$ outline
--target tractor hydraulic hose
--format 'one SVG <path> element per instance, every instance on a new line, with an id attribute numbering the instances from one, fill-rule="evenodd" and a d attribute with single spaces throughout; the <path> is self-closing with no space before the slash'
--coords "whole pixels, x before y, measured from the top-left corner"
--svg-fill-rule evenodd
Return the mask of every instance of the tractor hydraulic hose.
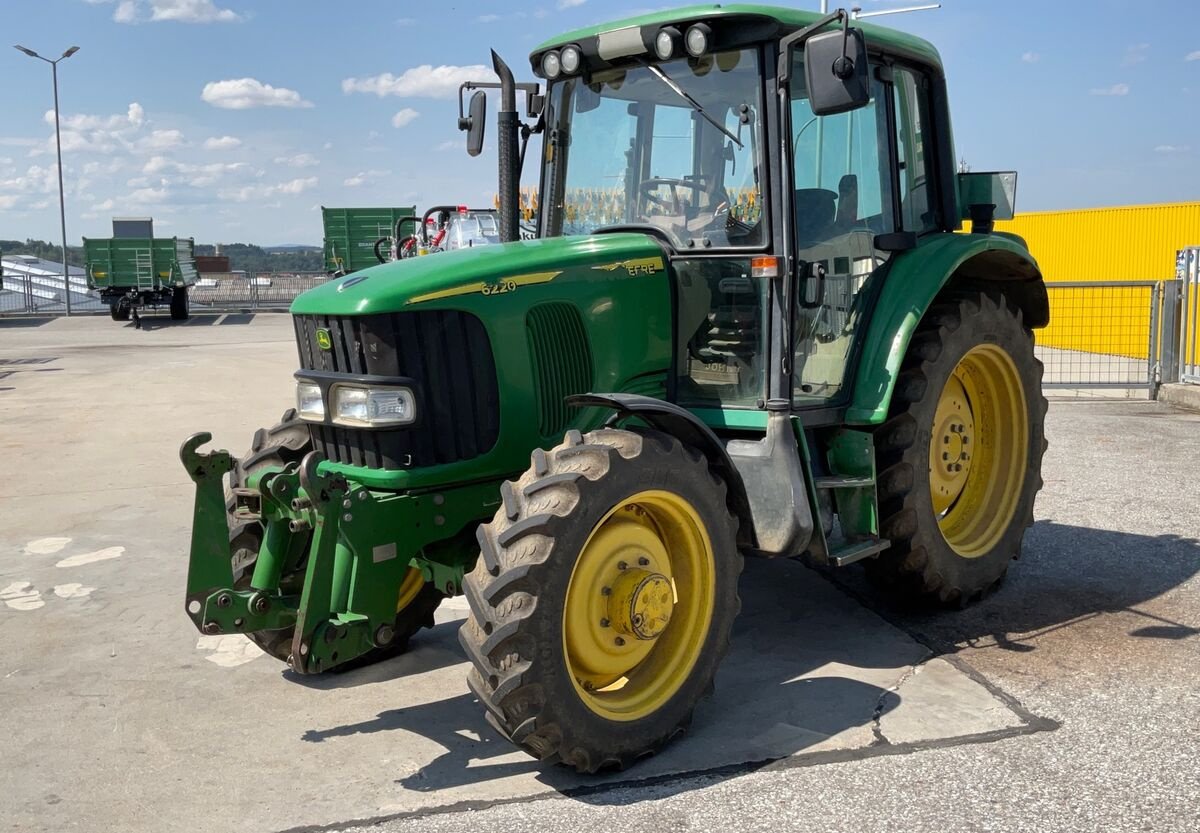
<path id="1" fill-rule="evenodd" d="M 373 250 L 374 254 L 380 264 L 389 262 L 381 252 L 381 246 L 384 244 L 389 242 L 389 238 L 385 237 L 380 237 L 374 244 Z"/>
<path id="2" fill-rule="evenodd" d="M 519 239 L 519 210 L 518 169 L 520 152 L 518 144 L 519 122 L 515 99 L 516 89 L 513 73 L 493 49 L 492 54 L 494 69 L 501 82 L 501 103 L 497 118 L 498 122 L 499 192 L 499 221 L 501 242 L 511 242 Z"/>

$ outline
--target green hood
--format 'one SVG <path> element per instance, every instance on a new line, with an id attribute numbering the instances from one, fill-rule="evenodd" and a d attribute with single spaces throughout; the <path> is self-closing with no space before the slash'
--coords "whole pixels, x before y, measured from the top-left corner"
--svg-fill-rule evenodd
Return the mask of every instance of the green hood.
<path id="1" fill-rule="evenodd" d="M 621 267 L 632 274 L 635 261 L 655 260 L 656 272 L 664 268 L 662 250 L 649 236 L 631 233 L 539 239 L 463 249 L 384 264 L 330 281 L 299 296 L 290 307 L 293 314 L 356 315 L 394 311 L 456 297 L 487 295 L 534 284 L 549 283 L 559 279 L 578 280 L 583 268 L 600 280 Z"/>

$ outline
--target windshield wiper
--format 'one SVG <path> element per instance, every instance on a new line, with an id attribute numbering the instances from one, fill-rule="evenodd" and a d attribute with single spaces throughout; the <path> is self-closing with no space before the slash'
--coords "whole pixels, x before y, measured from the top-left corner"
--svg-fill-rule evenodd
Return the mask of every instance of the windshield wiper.
<path id="1" fill-rule="evenodd" d="M 646 68 L 679 96 L 685 100 L 691 107 L 711 124 L 737 145 L 738 149 L 743 149 L 743 144 L 739 138 L 706 112 L 702 105 L 683 89 L 661 69 L 654 65 L 647 64 Z"/>

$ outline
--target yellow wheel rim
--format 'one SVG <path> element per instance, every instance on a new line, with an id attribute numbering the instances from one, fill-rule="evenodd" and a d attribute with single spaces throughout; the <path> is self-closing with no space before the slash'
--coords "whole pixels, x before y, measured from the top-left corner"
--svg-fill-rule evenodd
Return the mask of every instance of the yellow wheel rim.
<path id="1" fill-rule="evenodd" d="M 638 493 L 617 504 L 594 528 L 576 562 L 569 582 L 563 614 L 563 648 L 568 672 L 581 699 L 594 712 L 612 721 L 633 721 L 659 710 L 685 683 L 702 652 L 715 606 L 715 559 L 712 544 L 701 517 L 689 501 L 671 492 L 653 490 Z"/>
<path id="2" fill-rule="evenodd" d="M 424 585 L 424 579 L 421 571 L 415 567 L 410 567 L 403 580 L 399 590 L 396 610 L 397 614 L 410 604 L 417 597 Z"/>
<path id="3" fill-rule="evenodd" d="M 984 344 L 971 349 L 959 362 L 941 392 L 934 419 L 930 445 L 930 488 L 933 507 L 945 540 L 959 556 L 974 559 L 991 552 L 1012 521 L 1020 498 L 1027 466 L 1029 438 L 1027 401 L 1016 365 L 1006 351 L 996 345 Z"/>

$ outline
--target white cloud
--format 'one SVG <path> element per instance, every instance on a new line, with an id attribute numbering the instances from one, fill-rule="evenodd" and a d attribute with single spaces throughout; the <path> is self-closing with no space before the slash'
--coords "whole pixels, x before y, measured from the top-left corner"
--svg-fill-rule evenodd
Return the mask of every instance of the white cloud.
<path id="1" fill-rule="evenodd" d="M 492 23 L 500 20 L 502 16 L 495 14 L 485 14 L 476 18 L 475 22 L 483 24 Z"/>
<path id="2" fill-rule="evenodd" d="M 226 135 L 219 137 L 211 137 L 205 140 L 204 147 L 207 150 L 228 150 L 236 148 L 242 144 L 241 140 L 235 137 Z"/>
<path id="3" fill-rule="evenodd" d="M 137 128 L 143 126 L 145 119 L 144 109 L 138 102 L 134 102 L 129 105 L 125 115 L 100 116 L 83 114 L 70 114 L 60 117 L 60 124 L 63 129 L 80 131 L 91 130 L 114 130 L 127 126 Z M 47 110 L 44 114 L 43 119 L 46 124 L 53 126 L 55 119 L 54 110 Z"/>
<path id="4" fill-rule="evenodd" d="M 1156 153 L 1165 154 L 1177 154 L 1190 152 L 1190 146 L 1162 144 L 1155 147 L 1154 149 Z"/>
<path id="5" fill-rule="evenodd" d="M 581 6 L 587 1 L 585 0 L 558 0 L 557 6 L 559 10 L 563 10 Z"/>
<path id="6" fill-rule="evenodd" d="M 360 172 L 344 180 L 343 187 L 358 187 L 371 181 L 385 177 L 392 173 L 388 170 L 376 170 L 375 169 Z"/>
<path id="7" fill-rule="evenodd" d="M 175 22 L 195 24 L 229 22 L 239 22 L 244 17 L 231 9 L 218 7 L 213 0 L 120 0 L 114 9 L 113 20 L 118 23 L 133 24 L 145 22 Z M 112 0 L 86 0 L 93 4 L 112 2 Z"/>
<path id="8" fill-rule="evenodd" d="M 416 19 L 411 17 L 400 17 L 395 22 L 396 26 L 403 28 L 412 26 L 417 23 Z"/>
<path id="9" fill-rule="evenodd" d="M 202 100 L 215 107 L 226 109 L 246 109 L 260 107 L 306 108 L 314 106 L 311 102 L 304 100 L 299 93 L 291 89 L 274 87 L 252 78 L 240 78 L 206 83 L 201 95 Z"/>
<path id="10" fill-rule="evenodd" d="M 1186 55 L 1184 60 L 1187 62 L 1200 61 L 1200 50 L 1196 50 Z"/>
<path id="11" fill-rule="evenodd" d="M 1131 66 L 1146 60 L 1146 54 L 1150 47 L 1150 43 L 1139 43 L 1128 46 L 1125 51 L 1121 64 L 1123 66 Z"/>
<path id="12" fill-rule="evenodd" d="M 442 65 L 436 67 L 426 64 L 405 71 L 398 76 L 389 73 L 363 78 L 347 78 L 342 81 L 343 93 L 372 93 L 381 97 L 391 95 L 403 97 L 453 98 L 464 81 L 486 81 L 495 78 L 493 70 L 483 65 L 470 65 L 466 66 Z"/>
<path id="13" fill-rule="evenodd" d="M 1024 52 L 1021 57 L 1021 62 L 1032 64 L 1036 63 L 1040 61 L 1040 54 L 1033 52 Z"/>
<path id="14" fill-rule="evenodd" d="M 130 24 L 136 23 L 138 19 L 138 8 L 135 0 L 122 0 L 117 6 L 113 15 L 114 22 Z"/>
<path id="15" fill-rule="evenodd" d="M 409 124 L 419 116 L 419 112 L 411 108 L 403 108 L 392 117 L 392 125 L 397 128 L 401 128 Z"/>
<path id="16" fill-rule="evenodd" d="M 218 196 L 222 199 L 234 202 L 247 202 L 266 199 L 282 194 L 291 195 L 297 195 L 317 185 L 319 178 L 315 177 L 299 178 L 272 185 L 251 185 L 238 188 L 224 189 L 218 192 Z"/>
<path id="17" fill-rule="evenodd" d="M 170 150 L 186 145 L 182 132 L 176 129 L 159 129 L 152 131 L 149 135 L 139 139 L 136 146 L 139 151 L 158 152 Z"/>
<path id="18" fill-rule="evenodd" d="M 277 164 L 285 165 L 289 167 L 300 168 L 304 168 L 316 166 L 320 164 L 319 160 L 311 154 L 305 153 L 301 153 L 290 156 L 286 156 L 276 157 L 273 161 Z"/>
<path id="19" fill-rule="evenodd" d="M 1130 91 L 1130 85 L 1125 83 L 1118 83 L 1106 88 L 1095 88 L 1090 91 L 1090 95 L 1101 96 L 1126 96 Z"/>
<path id="20" fill-rule="evenodd" d="M 9 210 L 15 207 L 18 201 L 18 197 L 15 195 L 4 195 L 0 194 L 0 210 Z"/>

